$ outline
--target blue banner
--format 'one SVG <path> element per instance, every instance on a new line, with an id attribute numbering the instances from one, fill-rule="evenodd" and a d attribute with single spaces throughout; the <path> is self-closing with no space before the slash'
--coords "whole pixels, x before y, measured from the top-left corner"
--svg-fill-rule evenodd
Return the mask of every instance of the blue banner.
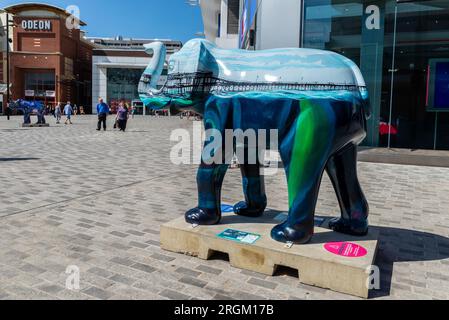
<path id="1" fill-rule="evenodd" d="M 436 64 L 436 74 L 435 89 L 435 93 L 434 108 L 439 109 L 449 109 L 449 62 L 441 62 Z"/>
<path id="2" fill-rule="evenodd" d="M 429 111 L 449 111 L 449 59 L 431 59 L 429 63 L 428 75 L 427 84 L 427 106 Z"/>

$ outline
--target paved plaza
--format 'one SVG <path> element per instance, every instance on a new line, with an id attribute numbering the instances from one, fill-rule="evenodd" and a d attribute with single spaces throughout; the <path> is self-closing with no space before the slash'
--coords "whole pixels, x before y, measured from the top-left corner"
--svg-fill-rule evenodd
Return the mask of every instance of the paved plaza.
<path id="1" fill-rule="evenodd" d="M 128 132 L 97 132 L 95 116 L 75 117 L 73 126 L 55 125 L 53 117 L 47 119 L 53 123 L 50 128 L 20 129 L 21 117 L 14 117 L 8 122 L 4 116 L 0 120 L 0 299 L 297 299 L 357 299 L 350 296 L 300 284 L 292 270 L 285 270 L 272 277 L 233 268 L 222 258 L 206 261 L 161 250 L 159 243 L 160 225 L 182 215 L 197 204 L 196 165 L 175 166 L 169 160 L 171 131 L 178 128 L 192 129 L 192 122 L 175 118 L 138 118 L 130 120 Z M 372 292 L 372 299 L 449 299 L 449 168 L 360 163 L 360 178 L 371 207 L 370 223 L 380 231 L 380 246 L 376 262 L 381 272 L 381 290 Z M 287 192 L 284 173 L 280 170 L 277 175 L 266 178 L 270 209 L 283 211 L 287 209 Z M 337 201 L 328 178 L 324 177 L 317 210 L 319 216 L 338 216 L 339 212 Z M 240 170 L 230 170 L 225 180 L 222 202 L 232 204 L 242 199 Z M 77 266 L 80 271 L 80 290 L 67 290 L 67 266 Z M 108 120 L 112 130 L 112 118 Z"/>

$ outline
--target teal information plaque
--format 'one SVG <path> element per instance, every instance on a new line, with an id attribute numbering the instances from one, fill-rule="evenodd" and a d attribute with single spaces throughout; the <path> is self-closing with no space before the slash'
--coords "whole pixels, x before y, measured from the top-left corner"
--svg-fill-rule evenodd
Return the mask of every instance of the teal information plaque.
<path id="1" fill-rule="evenodd" d="M 218 235 L 219 238 L 230 240 L 241 243 L 248 244 L 253 244 L 262 237 L 258 234 L 254 234 L 236 230 L 230 229 L 228 229 Z"/>

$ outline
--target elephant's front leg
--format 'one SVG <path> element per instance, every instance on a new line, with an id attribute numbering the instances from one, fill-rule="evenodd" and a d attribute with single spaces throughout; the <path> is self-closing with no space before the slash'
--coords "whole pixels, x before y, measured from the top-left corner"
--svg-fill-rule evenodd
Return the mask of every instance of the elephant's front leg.
<path id="1" fill-rule="evenodd" d="M 24 113 L 24 124 L 31 124 L 31 117 L 30 113 Z"/>
<path id="2" fill-rule="evenodd" d="M 335 129 L 335 118 L 331 106 L 322 100 L 312 103 L 308 101 L 301 101 L 301 112 L 297 122 L 282 142 L 280 152 L 285 166 L 288 184 L 289 202 L 289 213 L 287 221 L 273 228 L 271 235 L 276 240 L 282 242 L 292 242 L 298 244 L 304 244 L 310 241 L 314 232 L 314 216 L 322 175 L 331 151 Z"/>
<path id="3" fill-rule="evenodd" d="M 264 176 L 260 174 L 261 166 L 258 162 L 257 164 L 240 164 L 243 182 L 243 190 L 245 197 L 245 201 L 239 203 L 234 206 L 234 212 L 238 215 L 250 217 L 257 217 L 261 216 L 264 212 L 266 208 L 267 204 L 267 197 L 265 191 Z"/>
<path id="4" fill-rule="evenodd" d="M 227 149 L 225 145 L 226 109 L 222 110 L 216 109 L 213 105 L 205 115 L 206 140 L 201 157 L 201 164 L 197 174 L 198 202 L 198 206 L 185 214 L 185 218 L 188 223 L 202 225 L 211 225 L 218 224 L 221 219 L 221 191 L 224 178 L 230 163 L 227 154 Z M 232 154 L 232 147 L 229 153 Z"/>
<path id="5" fill-rule="evenodd" d="M 211 225 L 218 224 L 221 219 L 221 192 L 222 184 L 229 165 L 223 164 L 212 164 L 210 165 L 202 163 L 198 171 L 197 177 L 198 197 L 198 207 L 188 211 L 185 216 L 188 223 L 202 225 Z"/>

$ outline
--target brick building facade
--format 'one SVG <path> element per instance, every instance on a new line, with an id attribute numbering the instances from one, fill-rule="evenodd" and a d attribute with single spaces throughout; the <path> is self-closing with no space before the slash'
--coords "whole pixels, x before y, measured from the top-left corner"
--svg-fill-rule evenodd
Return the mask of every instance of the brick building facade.
<path id="1" fill-rule="evenodd" d="M 4 61 L 3 53 L 4 52 L 0 51 L 0 83 L 2 83 L 4 79 L 3 60 Z"/>
<path id="2" fill-rule="evenodd" d="M 63 102 L 70 101 L 74 104 L 85 106 L 85 110 L 89 112 L 91 101 L 92 57 L 93 45 L 85 40 L 82 31 L 78 28 L 67 28 L 66 21 L 71 18 L 65 10 L 45 4 L 20 4 L 5 8 L 12 16 L 16 26 L 12 34 L 13 46 L 10 56 L 10 71 L 12 100 L 23 98 L 39 100 L 49 105 L 59 101 Z M 80 21 L 80 26 L 85 26 L 84 22 Z"/>
<path id="3" fill-rule="evenodd" d="M 6 47 L 7 43 L 6 38 L 6 19 L 7 15 L 4 11 L 0 9 L 0 114 L 3 108 L 3 103 L 6 99 L 6 82 L 7 82 L 5 69 L 6 71 Z"/>

